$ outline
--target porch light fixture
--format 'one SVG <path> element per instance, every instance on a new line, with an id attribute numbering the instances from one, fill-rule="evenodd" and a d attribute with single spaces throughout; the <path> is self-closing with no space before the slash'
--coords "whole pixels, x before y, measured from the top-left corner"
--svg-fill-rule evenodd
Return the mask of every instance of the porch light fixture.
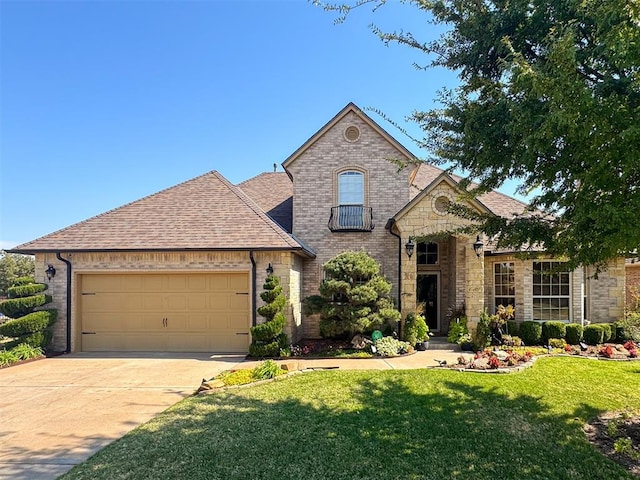
<path id="1" fill-rule="evenodd" d="M 473 248 L 478 258 L 479 258 L 482 253 L 483 253 L 483 249 L 484 245 L 479 236 L 478 234 L 476 240 L 473 244 Z"/>
<path id="2" fill-rule="evenodd" d="M 409 239 L 407 243 L 405 245 L 406 252 L 409 258 L 411 258 L 414 252 L 415 246 L 415 244 L 413 240 L 413 237 L 409 237 Z"/>
<path id="3" fill-rule="evenodd" d="M 266 269 L 267 275 L 272 275 L 274 271 L 273 267 L 272 267 L 271 263 L 269 263 L 267 268 Z"/>
<path id="4" fill-rule="evenodd" d="M 55 277 L 56 273 L 56 270 L 52 264 L 49 264 L 47 269 L 45 271 L 48 280 L 51 281 L 51 279 Z"/>

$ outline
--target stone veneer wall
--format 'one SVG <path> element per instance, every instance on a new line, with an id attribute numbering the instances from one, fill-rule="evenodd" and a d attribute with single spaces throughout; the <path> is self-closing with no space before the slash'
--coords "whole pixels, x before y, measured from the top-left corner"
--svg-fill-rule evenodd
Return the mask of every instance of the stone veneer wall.
<path id="1" fill-rule="evenodd" d="M 625 273 L 625 261 L 623 257 L 609 263 L 607 270 L 598 274 L 598 278 L 591 278 L 593 271 L 587 268 L 587 274 L 589 277 L 587 280 L 587 319 L 594 323 L 613 322 L 621 318 L 624 314 L 626 282 Z"/>
<path id="2" fill-rule="evenodd" d="M 79 322 L 76 299 L 77 295 L 78 275 L 85 273 L 168 273 L 173 272 L 208 273 L 238 271 L 245 271 L 250 274 L 252 267 L 248 252 L 221 252 L 140 252 L 88 253 L 61 253 L 62 257 L 72 261 L 72 310 L 71 314 L 72 336 L 71 350 L 76 351 L 79 344 Z M 295 280 L 291 281 L 292 272 L 296 272 L 299 279 L 301 272 L 301 259 L 290 252 L 260 252 L 253 253 L 256 264 L 256 291 L 251 293 L 256 296 L 256 308 L 265 303 L 259 297 L 266 278 L 266 268 L 270 262 L 274 269 L 274 273 L 280 277 L 284 292 L 289 300 L 289 307 L 286 311 L 287 321 L 285 333 L 295 338 L 300 322 L 300 292 Z M 49 292 L 53 297 L 51 308 L 58 309 L 58 320 L 54 326 L 53 350 L 64 351 L 66 344 L 66 264 L 56 258 L 55 254 L 37 254 L 35 259 L 36 279 L 45 278 L 45 283 L 49 283 Z M 57 272 L 51 282 L 46 281 L 45 270 L 48 264 L 53 264 Z M 261 321 L 262 317 L 256 315 L 257 321 Z"/>
<path id="3" fill-rule="evenodd" d="M 390 159 L 406 159 L 401 152 L 394 147 L 367 123 L 351 112 L 319 138 L 287 168 L 292 177 L 294 187 L 293 220 L 293 233 L 317 253 L 317 258 L 304 260 L 302 298 L 316 294 L 323 277 L 322 265 L 339 253 L 364 249 L 381 264 L 382 272 L 393 285 L 391 295 L 397 296 L 398 277 L 397 273 L 398 239 L 385 230 L 386 221 L 400 210 L 409 200 L 409 183 L 410 167 L 399 172 L 397 167 Z M 365 172 L 365 206 L 372 207 L 375 226 L 372 232 L 331 232 L 328 227 L 331 208 L 337 205 L 337 173 L 350 168 Z M 311 316 L 303 320 L 303 336 L 316 339 L 319 335 L 319 320 L 317 316 Z M 345 129 L 354 124 L 360 131 L 360 139 L 355 142 L 348 141 L 344 135 Z"/>

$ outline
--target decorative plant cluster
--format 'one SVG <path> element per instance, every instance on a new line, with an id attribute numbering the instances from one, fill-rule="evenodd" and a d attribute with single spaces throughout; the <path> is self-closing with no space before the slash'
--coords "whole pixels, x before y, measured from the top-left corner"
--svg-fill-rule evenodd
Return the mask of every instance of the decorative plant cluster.
<path id="1" fill-rule="evenodd" d="M 404 354 L 410 353 L 413 351 L 413 347 L 410 343 L 401 341 L 390 336 L 383 337 L 375 341 L 371 347 L 371 351 L 376 355 L 384 357 L 392 357 Z"/>
<path id="2" fill-rule="evenodd" d="M 416 313 L 409 313 L 405 319 L 403 330 L 403 340 L 413 346 L 414 346 L 427 340 L 430 334 L 428 325 L 427 324 L 424 315 Z"/>
<path id="3" fill-rule="evenodd" d="M 364 251 L 358 252 L 343 252 L 324 264 L 323 268 L 326 278 L 322 282 L 319 289 L 320 295 L 314 295 L 303 299 L 304 312 L 308 315 L 320 313 L 320 333 L 325 338 L 350 338 L 357 334 L 370 333 L 375 330 L 394 331 L 401 317 L 390 297 L 391 285 L 380 273 L 380 265 Z"/>
<path id="4" fill-rule="evenodd" d="M 536 355 L 535 351 L 527 349 L 522 351 L 515 350 L 499 350 L 485 349 L 475 353 L 472 359 L 462 354 L 458 359 L 457 364 L 452 366 L 452 368 L 460 368 L 480 370 L 493 370 L 501 368 L 514 367 L 529 362 Z"/>
<path id="5" fill-rule="evenodd" d="M 22 344 L 37 348 L 46 349 L 53 336 L 50 328 L 57 319 L 57 311 L 53 309 L 33 311 L 37 308 L 44 306 L 52 301 L 51 296 L 43 293 L 47 288 L 46 284 L 35 283 L 32 277 L 22 277 L 17 279 L 7 291 L 9 298 L 0 304 L 0 312 L 12 319 L 0 325 L 0 336 L 10 338 L 10 340 L 3 343 L 2 347 L 8 351 Z"/>
<path id="6" fill-rule="evenodd" d="M 285 321 L 284 310 L 286 303 L 286 298 L 279 280 L 275 275 L 269 274 L 263 286 L 264 291 L 260 295 L 265 304 L 257 309 L 258 314 L 265 318 L 265 322 L 256 326 L 251 328 L 252 342 L 249 348 L 249 352 L 251 356 L 260 358 L 269 357 L 289 356 L 289 341 L 287 337 L 283 332 Z"/>

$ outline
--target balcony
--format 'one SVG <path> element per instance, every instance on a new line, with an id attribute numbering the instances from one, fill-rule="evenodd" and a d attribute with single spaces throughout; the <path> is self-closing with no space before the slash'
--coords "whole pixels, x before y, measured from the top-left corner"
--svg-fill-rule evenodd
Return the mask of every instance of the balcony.
<path id="1" fill-rule="evenodd" d="M 374 228 L 372 208 L 359 205 L 342 205 L 340 206 L 332 207 L 328 227 L 333 232 L 371 232 Z"/>

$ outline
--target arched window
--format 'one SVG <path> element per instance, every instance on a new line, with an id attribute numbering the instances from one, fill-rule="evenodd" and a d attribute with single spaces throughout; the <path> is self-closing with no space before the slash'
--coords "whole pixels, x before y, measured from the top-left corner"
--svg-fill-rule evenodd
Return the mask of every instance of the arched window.
<path id="1" fill-rule="evenodd" d="M 338 201 L 339 205 L 364 205 L 364 173 L 357 171 L 346 171 L 338 174 Z"/>

